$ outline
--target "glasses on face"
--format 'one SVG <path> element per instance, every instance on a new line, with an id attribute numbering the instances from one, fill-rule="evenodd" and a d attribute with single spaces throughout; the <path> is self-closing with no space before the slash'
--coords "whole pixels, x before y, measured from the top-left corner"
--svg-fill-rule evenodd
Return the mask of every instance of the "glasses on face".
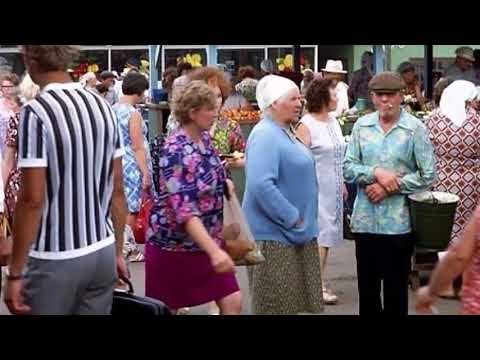
<path id="1" fill-rule="evenodd" d="M 1 85 L 1 88 L 4 89 L 12 89 L 16 87 L 13 85 Z"/>

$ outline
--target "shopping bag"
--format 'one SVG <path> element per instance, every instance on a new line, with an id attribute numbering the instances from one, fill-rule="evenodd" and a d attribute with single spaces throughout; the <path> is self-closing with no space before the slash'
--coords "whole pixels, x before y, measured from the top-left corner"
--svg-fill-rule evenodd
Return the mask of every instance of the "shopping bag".
<path id="1" fill-rule="evenodd" d="M 140 210 L 137 217 L 133 231 L 136 244 L 144 244 L 146 239 L 146 235 L 147 229 L 149 225 L 149 219 L 150 215 L 153 205 L 153 200 L 150 194 L 145 193 L 142 197 Z"/>
<path id="2" fill-rule="evenodd" d="M 247 266 L 256 265 L 265 261 L 265 259 L 257 245 L 243 212 L 234 191 L 230 196 L 230 200 L 224 195 L 224 212 L 223 210 L 224 222 L 223 235 L 225 242 L 227 252 L 232 258 L 237 266 Z"/>

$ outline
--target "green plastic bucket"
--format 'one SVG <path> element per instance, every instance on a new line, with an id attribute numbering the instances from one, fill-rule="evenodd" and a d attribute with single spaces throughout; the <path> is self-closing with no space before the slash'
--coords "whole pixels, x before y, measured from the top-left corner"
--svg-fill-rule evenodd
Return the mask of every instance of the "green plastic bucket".
<path id="1" fill-rule="evenodd" d="M 431 250 L 445 250 L 448 246 L 451 240 L 451 236 L 457 205 L 459 201 L 459 197 L 453 194 L 441 192 L 424 192 L 410 195 L 409 196 L 410 212 L 413 231 L 417 239 L 416 247 Z"/>

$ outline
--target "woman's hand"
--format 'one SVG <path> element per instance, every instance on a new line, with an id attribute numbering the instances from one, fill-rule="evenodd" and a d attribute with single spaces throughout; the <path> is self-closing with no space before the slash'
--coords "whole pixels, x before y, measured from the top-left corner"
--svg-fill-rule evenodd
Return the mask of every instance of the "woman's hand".
<path id="1" fill-rule="evenodd" d="M 214 269 L 217 273 L 224 273 L 235 272 L 235 266 L 233 261 L 231 258 L 225 251 L 218 247 L 210 256 L 210 260 L 212 265 Z"/>
<path id="2" fill-rule="evenodd" d="M 418 313 L 425 314 L 429 314 L 433 312 L 432 307 L 435 302 L 437 298 L 431 295 L 429 286 L 426 286 L 421 288 L 417 291 L 416 298 L 416 310 Z"/>
<path id="3" fill-rule="evenodd" d="M 344 201 L 347 201 L 348 199 L 349 193 L 345 184 L 343 184 L 343 197 Z"/>
<path id="4" fill-rule="evenodd" d="M 142 185 L 142 187 L 143 191 L 147 192 L 150 191 L 150 190 L 152 186 L 152 182 L 150 176 L 146 175 L 148 176 L 143 176 Z"/>
<path id="5" fill-rule="evenodd" d="M 385 199 L 388 195 L 387 191 L 380 185 L 380 184 L 377 183 L 369 185 L 365 188 L 367 196 L 372 203 L 379 203 Z"/>

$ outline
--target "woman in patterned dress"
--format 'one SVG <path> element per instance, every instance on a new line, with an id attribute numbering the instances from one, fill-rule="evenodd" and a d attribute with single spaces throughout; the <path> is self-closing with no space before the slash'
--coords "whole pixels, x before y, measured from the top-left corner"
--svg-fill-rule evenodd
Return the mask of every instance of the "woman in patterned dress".
<path id="1" fill-rule="evenodd" d="M 17 161 L 19 112 L 18 111 L 10 117 L 6 136 L 5 145 L 6 147 L 2 170 L 3 183 L 5 184 L 5 200 L 9 223 L 12 224 L 13 220 L 13 215 L 16 203 L 18 190 L 20 185 L 20 169 L 17 168 Z M 36 97 L 40 90 L 39 86 L 34 83 L 33 82 L 27 73 L 19 86 L 20 97 L 22 98 L 22 102 L 26 103 Z"/>
<path id="2" fill-rule="evenodd" d="M 6 147 L 5 142 L 7 134 L 7 131 L 11 117 L 15 116 L 15 113 L 19 112 L 19 107 L 17 102 L 15 98 L 17 91 L 17 87 L 19 84 L 19 80 L 16 74 L 10 73 L 4 73 L 0 75 L 0 153 L 3 158 L 5 158 L 5 153 Z"/>
<path id="3" fill-rule="evenodd" d="M 443 289 L 462 273 L 464 274 L 463 292 L 461 302 L 461 315 L 480 315 L 480 206 L 477 206 L 472 218 L 466 226 L 462 236 L 452 245 L 436 267 L 432 275 L 428 286 L 422 288 L 417 292 L 416 308 L 419 313 L 428 313 L 433 312 L 433 306 Z"/>
<path id="4" fill-rule="evenodd" d="M 449 85 L 444 91 L 441 98 L 439 108 L 435 109 L 426 125 L 429 130 L 432 143 L 434 145 L 437 164 L 438 179 L 434 186 L 434 191 L 448 192 L 459 196 L 460 201 L 457 207 L 452 233 L 452 243 L 457 241 L 471 218 L 476 205 L 480 199 L 480 116 L 471 105 L 471 101 L 478 95 L 472 82 L 458 80 Z M 455 296 L 451 287 L 443 295 L 447 297 Z"/>
<path id="5" fill-rule="evenodd" d="M 140 113 L 134 106 L 144 101 L 144 93 L 148 88 L 148 82 L 144 75 L 136 72 L 130 72 L 123 81 L 122 88 L 123 95 L 120 99 L 113 107 L 117 117 L 120 131 L 125 149 L 125 154 L 123 158 L 123 169 L 124 187 L 129 213 L 127 217 L 127 225 L 133 230 L 141 205 L 142 196 L 149 193 L 152 184 L 151 177 L 151 163 L 149 147 L 147 137 L 147 127 Z M 140 261 L 143 259 L 138 250 L 133 250 L 135 260 Z"/>
<path id="6" fill-rule="evenodd" d="M 241 310 L 241 295 L 234 272 L 234 263 L 225 250 L 225 244 L 222 237 L 223 221 L 223 199 L 226 176 L 224 168 L 208 132 L 220 108 L 215 92 L 202 81 L 191 81 L 175 100 L 174 112 L 181 125 L 175 132 L 168 137 L 160 155 L 158 181 L 158 192 L 150 217 L 150 225 L 147 233 L 146 256 L 146 295 L 163 301 L 173 310 L 199 305 L 215 301 L 223 314 L 239 314 Z"/>
<path id="7" fill-rule="evenodd" d="M 319 229 L 318 240 L 321 263 L 321 272 L 323 280 L 323 296 L 325 304 L 334 304 L 339 300 L 334 292 L 326 286 L 325 281 L 326 266 L 329 249 L 340 245 L 344 242 L 343 233 L 343 201 L 348 195 L 343 179 L 343 162 L 346 145 L 338 121 L 328 113 L 336 109 L 337 101 L 334 82 L 330 79 L 326 80 L 317 79 L 312 81 L 306 92 L 307 107 L 308 113 L 301 120 L 296 132 L 302 140 L 312 150 L 316 164 L 317 180 L 319 185 L 318 204 L 318 213 Z"/>

